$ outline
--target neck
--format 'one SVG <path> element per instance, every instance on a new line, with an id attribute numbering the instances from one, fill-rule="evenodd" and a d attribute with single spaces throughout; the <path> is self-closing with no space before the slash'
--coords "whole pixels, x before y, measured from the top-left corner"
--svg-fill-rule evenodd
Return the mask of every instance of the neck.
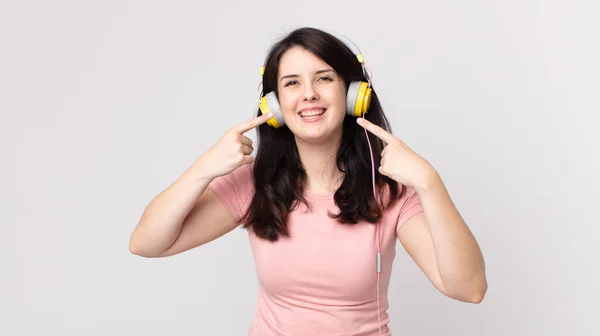
<path id="1" fill-rule="evenodd" d="M 306 187 L 313 193 L 322 194 L 333 193 L 341 184 L 343 177 L 343 173 L 337 167 L 336 162 L 337 152 L 342 138 L 338 136 L 335 140 L 317 143 L 308 143 L 296 138 L 296 143 L 300 159 L 307 175 Z"/>

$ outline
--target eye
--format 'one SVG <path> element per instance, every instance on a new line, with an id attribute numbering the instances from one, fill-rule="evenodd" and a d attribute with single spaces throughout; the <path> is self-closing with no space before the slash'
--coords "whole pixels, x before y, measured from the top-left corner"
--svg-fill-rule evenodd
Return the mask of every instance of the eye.
<path id="1" fill-rule="evenodd" d="M 332 81 L 333 79 L 327 76 L 322 76 L 324 77 L 320 77 L 320 80 Z"/>
<path id="2" fill-rule="evenodd" d="M 292 85 L 296 83 L 296 81 L 292 80 L 288 82 L 284 85 L 286 87 Z"/>

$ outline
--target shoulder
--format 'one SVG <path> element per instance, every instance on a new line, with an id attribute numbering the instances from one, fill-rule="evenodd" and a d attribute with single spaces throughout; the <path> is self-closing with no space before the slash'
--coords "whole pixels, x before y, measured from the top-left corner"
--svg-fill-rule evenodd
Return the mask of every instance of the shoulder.
<path id="1" fill-rule="evenodd" d="M 399 229 L 407 220 L 424 211 L 419 195 L 414 188 L 404 186 L 399 184 L 399 194 L 390 204 L 385 214 L 390 218 L 395 225 L 396 234 Z"/>
<path id="2" fill-rule="evenodd" d="M 227 174 L 217 177 L 210 182 L 209 186 L 227 208 L 237 220 L 240 220 L 248 207 L 254 192 L 253 175 L 253 164 L 246 164 L 239 167 Z"/>
<path id="3" fill-rule="evenodd" d="M 249 163 L 251 164 L 245 164 L 237 168 L 231 173 L 232 177 L 236 179 L 240 182 L 249 182 L 251 183 L 253 181 L 254 163 Z"/>
<path id="4" fill-rule="evenodd" d="M 385 210 L 386 214 L 393 215 L 398 218 L 402 216 L 406 211 L 419 206 L 421 204 L 419 196 L 415 189 L 413 188 L 398 184 L 398 191 L 397 196 L 393 199 L 391 199 L 391 192 L 388 184 L 383 190 L 383 199 L 388 205 Z"/>
<path id="5" fill-rule="evenodd" d="M 225 191 L 243 197 L 247 197 L 249 193 L 253 190 L 253 171 L 254 163 L 250 164 L 245 164 L 235 169 L 231 172 L 213 179 L 210 184 L 211 189 L 215 190 L 217 193 Z"/>

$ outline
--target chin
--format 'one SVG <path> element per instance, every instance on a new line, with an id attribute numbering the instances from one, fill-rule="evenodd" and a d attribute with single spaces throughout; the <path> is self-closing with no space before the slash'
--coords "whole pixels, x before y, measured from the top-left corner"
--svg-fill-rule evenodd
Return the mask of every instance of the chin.
<path id="1" fill-rule="evenodd" d="M 294 136 L 298 139 L 300 139 L 305 142 L 312 143 L 323 143 L 329 136 L 329 134 L 315 134 L 299 133 L 301 134 L 297 134 Z"/>
<path id="2" fill-rule="evenodd" d="M 304 127 L 300 127 L 296 129 L 294 133 L 295 137 L 309 143 L 323 143 L 332 138 L 337 134 L 334 124 L 330 127 L 316 128 Z"/>

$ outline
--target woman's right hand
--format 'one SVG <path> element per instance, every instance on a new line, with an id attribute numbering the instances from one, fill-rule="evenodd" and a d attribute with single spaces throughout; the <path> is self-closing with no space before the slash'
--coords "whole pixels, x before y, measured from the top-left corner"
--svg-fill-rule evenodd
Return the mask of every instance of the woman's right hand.
<path id="1" fill-rule="evenodd" d="M 254 157 L 250 154 L 254 151 L 252 140 L 244 135 L 244 133 L 266 122 L 274 116 L 271 112 L 252 119 L 233 127 L 226 131 L 222 138 L 214 145 L 200 158 L 201 164 L 200 168 L 205 176 L 207 175 L 213 178 L 228 174 L 242 165 L 254 162 Z"/>

